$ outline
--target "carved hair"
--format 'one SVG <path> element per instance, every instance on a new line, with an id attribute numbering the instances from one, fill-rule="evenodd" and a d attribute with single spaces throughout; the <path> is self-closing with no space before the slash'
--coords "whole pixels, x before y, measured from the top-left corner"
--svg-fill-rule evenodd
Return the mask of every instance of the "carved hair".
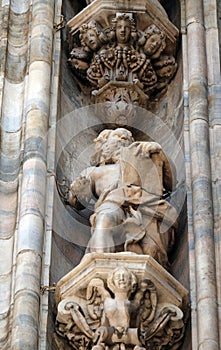
<path id="1" fill-rule="evenodd" d="M 148 38 L 153 35 L 156 34 L 158 34 L 161 38 L 162 40 L 166 38 L 165 34 L 155 25 L 153 23 L 152 25 L 148 27 L 145 31 L 145 35 L 147 39 Z"/>
<path id="2" fill-rule="evenodd" d="M 116 269 L 112 271 L 112 273 L 108 276 L 107 281 L 107 285 L 110 290 L 114 293 L 116 289 L 116 287 L 114 281 L 114 276 L 116 272 L 120 270 L 124 270 L 128 275 L 130 280 L 130 284 L 129 289 L 130 294 L 134 292 L 137 286 L 137 279 L 135 275 L 128 269 L 124 267 L 117 267 Z"/>
<path id="3" fill-rule="evenodd" d="M 157 63 L 156 61 L 154 64 L 155 69 L 161 69 L 163 67 L 170 65 L 176 65 L 175 58 L 173 56 L 169 56 L 165 55 L 163 56 L 161 56 L 159 61 L 158 59 Z"/>
<path id="4" fill-rule="evenodd" d="M 107 129 L 103 130 L 94 141 L 96 142 L 100 142 L 104 143 L 105 142 L 110 138 L 113 133 L 118 135 L 123 140 L 125 140 L 125 144 L 127 143 L 126 141 L 128 141 L 128 147 L 133 141 L 134 143 L 134 140 L 132 136 L 132 133 L 128 130 L 124 128 L 118 128 L 116 129 L 110 129 L 112 130 Z"/>
<path id="5" fill-rule="evenodd" d="M 133 143 L 134 141 L 132 134 L 130 131 L 124 128 L 118 128 L 116 129 L 110 129 L 112 130 L 107 129 L 103 130 L 94 141 L 95 141 L 96 145 L 96 149 L 94 154 L 91 159 L 91 165 L 99 165 L 101 160 L 102 154 L 102 147 L 104 143 L 108 142 L 112 135 L 117 133 L 118 136 L 120 136 L 121 144 L 122 142 L 122 147 L 126 147 Z M 119 153 L 120 151 L 120 147 L 117 151 Z"/>

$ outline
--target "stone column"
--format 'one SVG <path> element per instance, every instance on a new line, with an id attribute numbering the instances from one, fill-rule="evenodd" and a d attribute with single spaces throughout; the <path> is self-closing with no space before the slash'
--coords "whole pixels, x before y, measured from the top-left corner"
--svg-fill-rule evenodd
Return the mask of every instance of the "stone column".
<path id="1" fill-rule="evenodd" d="M 11 305 L 11 300 L 13 260 L 13 250 L 17 216 L 18 202 L 18 189 L 22 146 L 23 114 L 24 97 L 26 80 L 25 82 L 28 54 L 28 40 L 30 8 L 29 1 L 11 1 L 9 6 L 9 1 L 3 1 L 1 4 L 1 73 L 0 103 L 2 103 L 1 130 L 1 152 L 0 167 L 1 171 L 0 182 L 0 284 L 0 348 L 9 348 Z"/>
<path id="2" fill-rule="evenodd" d="M 212 186 L 213 202 L 214 238 L 215 242 L 216 264 L 217 287 L 218 305 L 219 322 L 220 342 L 221 340 L 221 236 L 220 232 L 221 224 L 221 155 L 220 151 L 221 149 L 221 117 L 220 113 L 221 107 L 221 89 L 220 66 L 219 34 L 218 29 L 218 14 L 217 1 L 213 0 L 209 1 L 204 0 L 204 20 L 206 39 L 207 72 L 208 80 L 208 103 L 209 111 L 210 133 L 210 154 L 212 173 Z"/>
<path id="3" fill-rule="evenodd" d="M 188 88 L 189 84 L 188 65 L 188 42 L 187 37 L 186 18 L 186 14 L 185 1 L 183 0 L 181 2 L 181 23 L 182 45 L 183 76 L 183 87 L 184 109 L 184 134 L 185 162 L 186 180 L 187 200 L 187 204 L 188 212 L 187 210 L 188 220 L 188 230 L 189 252 L 189 271 L 190 281 L 195 281 L 196 277 L 195 268 L 195 261 L 194 240 L 193 226 L 192 213 L 192 200 L 191 177 L 191 170 L 190 147 L 190 139 L 189 116 L 189 97 Z M 196 301 L 196 284 L 193 282 L 191 282 L 190 296 L 191 302 L 191 335 L 192 341 L 189 342 L 192 343 L 192 349 L 197 349 L 197 324 Z"/>
<path id="4" fill-rule="evenodd" d="M 53 50 L 52 55 L 53 59 L 52 68 L 51 93 L 49 123 L 48 137 L 47 156 L 47 175 L 46 192 L 45 215 L 45 231 L 43 247 L 43 252 L 42 271 L 41 282 L 42 286 L 49 286 L 50 282 L 51 251 L 52 249 L 52 231 L 53 213 L 54 209 L 53 205 L 54 201 L 54 190 L 56 186 L 55 180 L 56 166 L 55 147 L 56 149 L 56 134 L 58 106 L 58 91 L 60 76 L 60 67 L 61 45 L 61 30 L 55 30 L 53 40 Z M 51 347 L 47 337 L 48 325 L 49 301 L 49 291 L 45 290 L 41 296 L 40 307 L 39 330 L 39 342 L 38 349 L 44 350 Z M 61 19 L 61 14 L 62 0 L 56 0 L 55 5 L 55 23 L 60 23 Z"/>
<path id="5" fill-rule="evenodd" d="M 209 134 L 208 104 L 207 95 L 207 71 L 203 4 L 202 0 L 191 1 L 187 0 L 186 5 L 186 10 L 188 49 L 189 85 L 189 118 L 190 140 L 191 172 L 193 223 L 195 250 L 196 278 L 196 291 L 197 325 L 198 333 L 197 348 L 200 350 L 219 350 L 218 329 L 217 304 L 215 262 L 213 227 L 213 218 L 210 157 Z"/>
<path id="6" fill-rule="evenodd" d="M 14 290 L 14 310 L 12 324 L 11 349 L 37 349 L 38 345 L 39 331 L 39 311 L 40 289 L 43 248 L 43 243 L 45 224 L 45 194 L 47 173 L 46 160 L 46 152 L 48 125 L 48 121 L 50 109 L 51 78 L 52 62 L 53 29 L 54 15 L 54 0 L 39 1 L 35 0 L 32 3 L 32 15 L 30 45 L 30 57 L 28 83 L 27 94 L 25 102 L 25 119 L 24 150 L 20 199 L 19 225 L 15 250 L 15 260 L 16 266 L 14 278 L 15 283 Z"/>

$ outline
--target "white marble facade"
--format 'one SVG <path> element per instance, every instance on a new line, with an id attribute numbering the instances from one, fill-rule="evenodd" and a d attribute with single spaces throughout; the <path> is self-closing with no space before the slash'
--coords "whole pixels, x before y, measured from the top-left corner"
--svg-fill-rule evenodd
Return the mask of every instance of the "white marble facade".
<path id="1" fill-rule="evenodd" d="M 65 177 L 69 176 L 73 167 L 68 158 L 73 143 L 67 146 L 67 152 L 63 154 L 59 148 L 65 145 L 68 129 L 61 121 L 68 113 L 88 105 L 89 91 L 75 79 L 68 63 L 67 22 L 76 15 L 80 24 L 85 22 L 98 1 L 73 2 L 66 0 L 28 0 L 16 1 L 2 0 L 0 4 L 1 32 L 0 101 L 1 105 L 0 222 L 0 349 L 49 349 L 62 348 L 62 340 L 52 341 L 55 323 L 53 284 L 79 263 L 83 255 L 81 249 L 74 248 L 75 256 L 69 254 L 71 248 L 67 245 L 59 251 L 58 247 L 64 245 L 62 238 L 68 242 L 71 234 L 67 212 L 59 198 L 56 184 L 57 166 L 63 163 Z M 177 72 L 162 100 L 151 102 L 151 112 L 172 128 L 185 156 L 185 166 L 180 170 L 181 176 L 186 173 L 187 214 L 181 212 L 187 223 L 182 226 L 183 233 L 176 244 L 177 254 L 173 252 L 172 270 L 179 290 L 186 303 L 186 290 L 182 285 L 189 289 L 191 329 L 183 339 L 180 349 L 218 350 L 220 346 L 221 329 L 220 222 L 220 107 L 220 64 L 219 41 L 220 33 L 219 22 L 220 10 L 216 0 L 192 0 L 172 2 L 137 1 L 136 5 L 142 7 L 145 2 L 148 8 L 162 5 L 161 16 L 167 11 L 174 24 L 179 30 L 179 43 L 177 47 Z M 76 135 L 75 153 L 90 139 L 90 144 L 100 131 L 89 121 L 87 138 Z M 115 6 L 127 6 L 132 13 L 131 1 L 104 1 L 115 11 Z M 82 117 L 89 114 L 87 107 L 77 117 L 79 123 L 76 129 L 83 127 Z M 85 247 L 86 237 L 79 235 L 79 247 Z M 89 6 L 84 19 L 79 14 L 83 7 Z M 157 290 L 161 289 L 158 279 L 154 277 L 153 281 Z M 82 169 L 78 164 L 71 182 Z M 87 161 L 90 154 L 89 150 L 81 156 Z M 59 140 L 56 131 L 59 122 L 61 136 Z M 139 349 L 138 341 L 134 339 L 133 345 Z M 56 223 L 58 231 L 54 233 L 52 229 Z M 170 295 L 176 307 L 181 307 L 174 300 Z M 174 15 L 173 8 L 177 10 L 178 15 Z M 64 24 L 61 15 L 66 15 Z M 186 234 L 188 244 L 183 241 Z M 61 257 L 65 250 L 66 258 Z"/>

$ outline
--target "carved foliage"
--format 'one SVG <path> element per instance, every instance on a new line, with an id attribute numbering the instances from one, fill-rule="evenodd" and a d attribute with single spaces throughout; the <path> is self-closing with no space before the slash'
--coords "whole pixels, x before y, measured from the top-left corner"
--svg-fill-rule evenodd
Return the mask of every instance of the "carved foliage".
<path id="1" fill-rule="evenodd" d="M 56 330 L 59 335 L 67 339 L 69 343 L 74 349 L 88 350 L 121 350 L 125 349 L 142 350 L 150 350 L 177 349 L 183 336 L 184 329 L 183 312 L 177 306 L 167 303 L 158 302 L 158 292 L 153 282 L 149 279 L 138 280 L 134 273 L 125 268 L 120 267 L 115 269 L 108 277 L 105 281 L 100 278 L 93 278 L 84 292 L 84 297 L 73 296 L 72 298 L 67 298 L 61 301 L 58 306 L 58 312 L 56 322 Z"/>
<path id="2" fill-rule="evenodd" d="M 108 122 L 123 126 L 132 123 L 136 116 L 136 110 L 135 106 L 146 107 L 146 99 L 144 94 L 141 94 L 131 83 L 131 87 L 125 86 L 108 86 L 106 90 L 101 92 L 95 95 L 96 103 L 100 103 L 97 109 L 97 113 L 101 119 L 105 122 L 108 120 Z"/>
<path id="3" fill-rule="evenodd" d="M 148 97 L 152 97 L 167 86 L 169 82 L 174 76 L 177 66 L 174 57 L 166 54 L 167 51 L 166 36 L 158 27 L 153 24 L 149 26 L 143 31 L 137 30 L 131 14 L 122 13 L 116 15 L 108 28 L 102 28 L 94 20 L 80 27 L 80 35 L 79 36 L 81 47 L 74 47 L 70 54 L 70 62 L 76 74 L 85 81 L 89 82 L 92 89 L 100 89 L 109 82 L 127 82 L 137 84 L 144 92 Z"/>

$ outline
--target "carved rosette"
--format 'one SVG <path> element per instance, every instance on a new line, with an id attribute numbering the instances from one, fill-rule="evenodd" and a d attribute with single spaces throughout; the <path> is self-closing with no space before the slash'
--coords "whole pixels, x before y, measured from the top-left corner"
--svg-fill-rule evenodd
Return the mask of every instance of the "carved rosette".
<path id="1" fill-rule="evenodd" d="M 181 343 L 185 330 L 186 290 L 177 283 L 151 258 L 142 256 L 136 261 L 133 255 L 112 254 L 112 266 L 108 266 L 104 256 L 92 256 L 88 255 L 82 266 L 82 277 L 72 272 L 59 282 L 57 293 L 58 310 L 56 321 L 56 331 L 59 336 L 65 339 L 71 348 L 85 350 L 146 350 L 177 349 Z M 103 270 L 99 267 L 100 263 L 99 259 L 104 260 Z M 83 278 L 87 273 L 86 282 Z M 165 281 L 162 286 L 163 277 Z M 105 258 L 110 258 L 110 254 Z M 94 257 L 93 266 L 91 264 Z"/>
<path id="2" fill-rule="evenodd" d="M 175 43 L 171 44 L 168 40 L 166 33 L 153 23 L 141 30 L 136 24 L 131 13 L 115 13 L 108 26 L 103 26 L 97 21 L 91 20 L 87 23 L 82 24 L 79 29 L 78 35 L 81 46 L 72 43 L 69 61 L 75 73 L 82 82 L 84 84 L 91 87 L 91 91 L 94 95 L 99 94 L 101 99 L 102 92 L 102 88 L 111 83 L 112 87 L 115 84 L 124 83 L 124 91 L 126 88 L 129 99 L 130 97 L 131 85 L 137 86 L 148 99 L 153 100 L 166 91 L 169 83 L 174 76 L 177 68 L 177 64 L 174 56 L 175 52 Z M 133 103 L 132 97 L 129 103 Z"/>

